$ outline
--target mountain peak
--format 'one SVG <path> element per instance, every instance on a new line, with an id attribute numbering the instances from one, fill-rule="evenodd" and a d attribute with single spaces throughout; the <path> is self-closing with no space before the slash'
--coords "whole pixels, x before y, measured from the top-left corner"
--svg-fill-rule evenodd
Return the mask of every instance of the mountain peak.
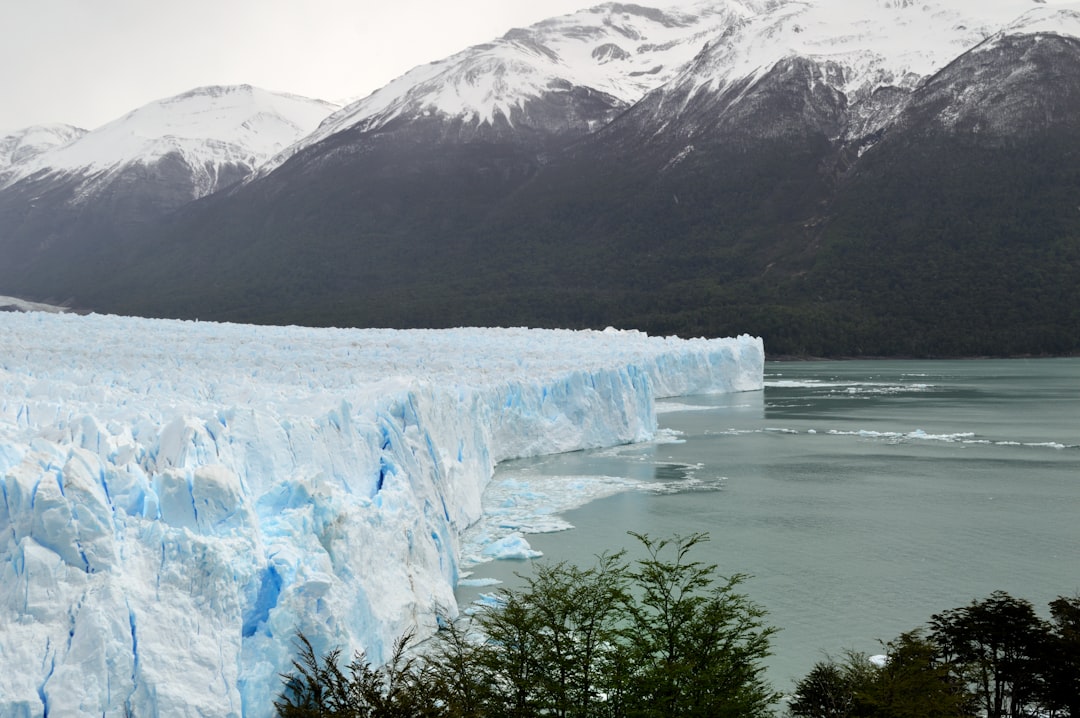
<path id="1" fill-rule="evenodd" d="M 543 21 L 526 28 L 514 28 L 493 41 L 469 48 L 440 61 L 417 67 L 372 94 L 338 111 L 324 122 L 316 132 L 263 167 L 263 173 L 271 170 L 299 151 L 337 133 L 354 127 L 369 131 L 384 127 L 393 120 L 439 117 L 477 126 L 521 120 L 528 103 L 578 88 L 588 94 L 611 98 L 612 106 L 628 106 L 675 76 L 707 40 L 742 18 L 751 15 L 760 2 L 741 2 L 737 0 L 699 0 L 666 8 L 656 8 L 624 3 L 607 3 Z"/>
<path id="2" fill-rule="evenodd" d="M 0 184 L 2 184 L 4 175 L 17 165 L 30 161 L 35 157 L 54 148 L 63 146 L 86 134 L 87 130 L 66 124 L 47 124 L 33 126 L 0 135 Z"/>
<path id="3" fill-rule="evenodd" d="M 1080 2 L 1072 2 L 1049 5 L 1042 3 L 1037 4 L 1034 8 L 1026 12 L 1002 30 L 1002 34 L 1026 34 L 1047 33 L 1076 36 L 1080 37 Z"/>
<path id="4" fill-rule="evenodd" d="M 215 168 L 226 164 L 247 166 L 248 171 L 310 132 L 337 107 L 327 102 L 267 91 L 249 85 L 200 87 L 178 95 L 154 101 L 94 130 L 11 166 L 7 185 L 32 176 L 76 173 L 95 176 L 94 183 L 106 181 L 110 174 L 132 164 L 150 165 L 168 155 L 178 155 L 192 169 L 208 175 L 195 191 L 196 198 L 217 189 Z"/>
<path id="5" fill-rule="evenodd" d="M 662 96 L 649 104 L 666 116 L 682 112 L 702 98 L 714 96 L 720 104 L 712 113 L 730 110 L 771 71 L 790 59 L 803 58 L 821 69 L 807 76 L 810 83 L 826 83 L 853 111 L 852 133 L 873 135 L 893 114 L 881 112 L 873 98 L 882 89 L 909 92 L 959 56 L 1002 32 L 1028 32 L 1055 28 L 1060 32 L 1080 34 L 1080 21 L 1071 20 L 1076 3 L 1039 4 L 1031 0 L 935 0 L 915 2 L 911 0 L 877 0 L 854 4 L 841 0 L 782 0 L 768 4 L 764 11 L 752 13 L 715 38 L 678 77 L 658 91 Z"/>
<path id="6" fill-rule="evenodd" d="M 698 333 L 728 331 L 733 319 L 759 322 L 794 353 L 815 353 L 828 344 L 854 354 L 985 352 L 1003 331 L 1041 335 L 1008 351 L 1075 352 L 1080 336 L 1067 312 L 1080 286 L 1068 241 L 1080 225 L 1072 179 L 1080 111 L 1080 7 L 1052 0 L 702 0 L 655 7 L 615 1 L 537 23 L 415 69 L 329 117 L 305 138 L 282 96 L 245 86 L 201 88 L 152 104 L 19 166 L 43 170 L 0 191 L 0 290 L 29 297 L 70 296 L 89 309 L 281 322 L 373 323 L 411 326 L 470 323 L 624 324 Z M 301 138 L 252 174 L 257 157 Z M 953 328 L 979 327 L 979 340 L 955 341 Z M 980 289 L 955 312 L 956 287 Z M 919 329 L 934 317 L 953 317 L 932 331 Z M 1015 298 L 1015 311 L 1002 311 L 1001 297 Z M 228 186 L 211 201 L 190 200 Z M 330 111 L 319 105 L 312 125 Z"/>

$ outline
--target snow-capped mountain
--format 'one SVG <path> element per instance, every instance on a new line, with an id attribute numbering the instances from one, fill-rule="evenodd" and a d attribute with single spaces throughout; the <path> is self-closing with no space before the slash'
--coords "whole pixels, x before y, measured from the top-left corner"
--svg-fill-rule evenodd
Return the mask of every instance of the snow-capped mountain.
<path id="1" fill-rule="evenodd" d="M 854 102 L 882 86 L 895 86 L 909 89 L 962 53 L 988 37 L 1031 5 L 1030 0 L 981 0 L 977 2 L 916 3 L 909 0 L 871 0 L 855 4 L 841 0 L 815 0 L 811 2 L 792 1 L 780 4 L 775 10 L 748 19 L 717 40 L 676 84 L 677 88 L 693 82 L 697 91 L 712 90 L 751 78 L 759 78 L 785 58 L 800 57 L 831 67 L 839 89 Z"/>
<path id="2" fill-rule="evenodd" d="M 916 303 L 903 293 L 868 316 L 858 272 L 836 281 L 849 236 L 865 237 L 881 224 L 908 234 L 888 247 L 948 248 L 940 233 L 965 232 L 999 210 L 1008 216 L 993 226 L 1022 234 L 1048 216 L 1066 225 L 1075 212 L 1067 193 L 1046 193 L 1041 204 L 1030 202 L 1031 188 L 1054 176 L 1069 184 L 1073 138 L 1080 134 L 1080 3 L 1055 0 L 685 0 L 654 7 L 610 2 L 523 28 L 407 73 L 372 94 L 257 152 L 235 147 L 236 125 L 204 124 L 205 112 L 183 115 L 213 139 L 195 149 L 159 131 L 151 142 L 129 150 L 124 133 L 100 130 L 18 166 L 18 177 L 0 190 L 0 245 L 9 261 L 0 268 L 0 291 L 128 312 L 250 320 L 421 326 L 461 323 L 623 325 L 714 334 L 743 330 L 724 319 L 739 281 L 781 314 L 760 318 L 799 353 L 810 330 L 789 331 L 794 316 L 811 321 L 798 302 L 852 303 L 847 317 L 864 331 L 878 331 L 882 311 L 915 313 Z M 977 256 L 980 288 L 998 286 L 981 249 L 942 256 L 938 277 L 967 277 Z M 109 287 L 70 257 L 75 246 L 101 265 Z M 889 208 L 916 194 L 924 203 L 901 220 Z M 911 254 L 901 282 L 879 266 L 887 286 L 914 286 Z M 1023 138 L 1027 155 L 1045 157 L 1042 174 L 1006 138 Z M 871 350 L 853 331 L 842 335 L 854 353 Z M 946 202 L 923 195 L 947 176 Z M 151 166 L 102 157 L 161 157 Z M 1000 175 L 1016 186 L 991 188 L 985 177 Z M 709 310 L 685 308 L 687 300 L 722 303 Z M 1053 272 L 1073 266 L 1037 256 Z M 885 261 L 878 250 L 862 258 L 867 266 Z M 935 158 L 951 156 L 947 174 Z"/>
<path id="3" fill-rule="evenodd" d="M 6 177 L 13 167 L 30 162 L 35 157 L 50 150 L 67 144 L 85 135 L 87 130 L 64 124 L 30 126 L 18 131 L 0 135 L 0 185 L 4 184 Z"/>
<path id="4" fill-rule="evenodd" d="M 929 3 L 906 0 L 875 0 L 854 4 L 840 0 L 698 0 L 660 8 L 608 3 L 510 32 L 490 43 L 470 48 L 443 60 L 416 68 L 369 96 L 339 110 L 310 135 L 264 167 L 263 175 L 300 150 L 345 130 L 374 132 L 395 120 L 408 121 L 436 116 L 478 127 L 530 122 L 529 106 L 551 95 L 583 88 L 607 98 L 612 112 L 586 120 L 573 130 L 593 131 L 658 87 L 681 104 L 701 95 L 738 87 L 734 102 L 779 63 L 800 57 L 822 67 L 820 79 L 844 94 L 849 105 L 873 119 L 871 123 L 855 123 L 856 131 L 875 132 L 884 120 L 869 100 L 876 90 L 893 87 L 908 90 L 996 32 L 1072 32 L 1070 16 L 1076 3 L 1043 4 L 1040 0 L 939 0 Z M 565 116 L 553 122 L 555 131 L 567 132 Z M 667 102 L 662 113 L 678 111 Z"/>
<path id="5" fill-rule="evenodd" d="M 145 105 L 105 125 L 46 151 L 12 162 L 6 183 L 7 187 L 21 181 L 78 178 L 78 187 L 72 200 L 83 203 L 134 167 L 150 168 L 166 162 L 184 168 L 190 186 L 177 189 L 189 199 L 198 199 L 242 178 L 266 160 L 313 130 L 336 107 L 330 103 L 243 85 L 227 87 L 205 87 Z"/>
<path id="6" fill-rule="evenodd" d="M 375 132 L 394 122 L 424 121 L 433 118 L 465 128 L 467 138 L 484 128 L 515 127 L 574 136 L 594 131 L 653 89 L 672 79 L 703 45 L 735 23 L 753 16 L 771 4 L 763 0 L 696 0 L 671 7 L 655 8 L 635 4 L 607 3 L 510 31 L 489 43 L 471 47 L 441 61 L 419 66 L 368 96 L 335 112 L 316 131 L 266 165 L 260 174 L 267 173 L 294 154 L 337 133 L 349 130 Z"/>
<path id="7" fill-rule="evenodd" d="M 102 252 L 131 237 L 135 231 L 175 210 L 239 182 L 252 173 L 258 165 L 314 129 L 335 107 L 325 102 L 243 86 L 202 88 L 147 104 L 91 132 L 69 130 L 29 131 L 18 135 L 6 170 L 0 164 L 0 252 L 9 271 L 19 274 L 31 263 L 52 264 L 56 255 L 67 257 L 59 263 L 77 265 L 80 272 L 93 265 L 100 269 L 94 276 L 107 275 Z M 70 296 L 68 288 L 58 287 L 45 298 L 64 300 Z"/>
<path id="8" fill-rule="evenodd" d="M 1075 3 L 1037 4 L 1030 0 L 942 1 L 930 3 L 901 0 L 873 0 L 854 4 L 840 0 L 789 0 L 732 26 L 729 31 L 717 37 L 675 78 L 658 89 L 636 110 L 649 116 L 636 120 L 653 135 L 667 139 L 672 127 L 688 138 L 706 127 L 742 128 L 762 134 L 776 128 L 754 99 L 770 74 L 775 80 L 798 75 L 795 85 L 779 92 L 814 93 L 818 98 L 799 101 L 826 106 L 810 112 L 833 139 L 857 142 L 882 131 L 904 109 L 902 98 L 958 57 L 993 37 L 1042 32 L 1079 35 Z"/>
<path id="9" fill-rule="evenodd" d="M 1051 15 L 1038 13 L 1017 25 L 1021 32 L 1010 29 L 996 34 L 956 60 L 921 86 L 904 105 L 891 134 L 899 137 L 904 127 L 921 125 L 935 132 L 964 136 L 979 136 L 988 141 L 1017 140 L 1041 131 L 1080 123 L 1080 84 L 1076 75 L 1080 68 L 1080 12 L 1060 11 Z M 1054 32 L 1027 32 L 1032 28 L 1045 27 L 1049 18 Z M 1000 73 L 1003 66 L 1010 68 L 1007 74 Z"/>

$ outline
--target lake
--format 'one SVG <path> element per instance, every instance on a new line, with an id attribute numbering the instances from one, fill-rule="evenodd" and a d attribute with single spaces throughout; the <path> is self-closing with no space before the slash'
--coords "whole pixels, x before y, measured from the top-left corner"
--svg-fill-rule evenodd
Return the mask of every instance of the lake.
<path id="1" fill-rule="evenodd" d="M 1025 360 L 768 362 L 764 391 L 732 395 L 685 397 L 660 401 L 658 442 L 517 461 L 501 464 L 486 498 L 490 525 L 475 529 L 489 537 L 494 526 L 524 531 L 529 544 L 547 559 L 589 565 L 599 552 L 635 547 L 628 530 L 660 537 L 707 531 L 711 539 L 695 556 L 718 566 L 720 574 L 749 573 L 741 589 L 769 612 L 769 621 L 778 628 L 768 674 L 777 690 L 786 691 L 820 659 L 850 649 L 874 654 L 881 650 L 878 642 L 925 624 L 932 614 L 969 603 L 999 589 L 1031 601 L 1044 616 L 1048 600 L 1080 591 L 1080 359 Z M 503 587 L 521 585 L 514 573 L 528 573 L 529 561 L 499 560 L 474 566 L 473 583 L 500 580 Z M 458 598 L 466 605 L 491 588 L 461 586 Z"/>

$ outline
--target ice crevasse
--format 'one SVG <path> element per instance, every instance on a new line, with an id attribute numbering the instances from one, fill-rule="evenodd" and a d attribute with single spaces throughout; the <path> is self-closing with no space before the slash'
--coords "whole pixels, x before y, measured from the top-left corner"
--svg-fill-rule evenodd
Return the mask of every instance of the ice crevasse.
<path id="1" fill-rule="evenodd" d="M 0 716 L 268 716 L 294 652 L 294 633 L 302 630 L 318 649 L 364 650 L 377 663 L 403 631 L 433 631 L 438 612 L 453 614 L 461 532 L 482 516 L 481 496 L 497 462 L 505 459 L 648 440 L 656 429 L 654 397 L 761 389 L 763 343 L 752 337 L 708 340 L 651 337 L 635 331 L 586 332 L 524 329 L 372 330 L 265 327 L 102 316 L 0 313 Z"/>

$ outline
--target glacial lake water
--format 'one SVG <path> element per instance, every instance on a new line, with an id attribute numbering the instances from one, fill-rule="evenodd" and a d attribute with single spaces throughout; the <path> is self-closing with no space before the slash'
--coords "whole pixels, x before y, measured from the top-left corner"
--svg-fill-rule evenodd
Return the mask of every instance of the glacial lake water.
<path id="1" fill-rule="evenodd" d="M 879 642 L 925 624 L 933 613 L 964 605 L 999 589 L 1031 601 L 1042 614 L 1055 596 L 1080 594 L 1080 359 L 1032 360 L 784 362 L 766 364 L 765 391 L 732 395 L 685 397 L 661 401 L 658 442 L 509 462 L 499 466 L 486 500 L 492 516 L 479 533 L 523 531 L 528 542 L 548 560 L 590 565 L 596 553 L 622 548 L 639 556 L 629 530 L 659 538 L 707 531 L 711 539 L 695 556 L 717 566 L 720 574 L 750 574 L 741 589 L 769 612 L 769 621 L 779 629 L 767 667 L 774 687 L 785 692 L 821 658 L 850 649 L 877 654 Z M 528 560 L 498 560 L 473 566 L 472 583 L 500 580 L 501 586 L 459 587 L 459 599 L 465 607 L 484 593 L 518 585 L 531 568 Z"/>

